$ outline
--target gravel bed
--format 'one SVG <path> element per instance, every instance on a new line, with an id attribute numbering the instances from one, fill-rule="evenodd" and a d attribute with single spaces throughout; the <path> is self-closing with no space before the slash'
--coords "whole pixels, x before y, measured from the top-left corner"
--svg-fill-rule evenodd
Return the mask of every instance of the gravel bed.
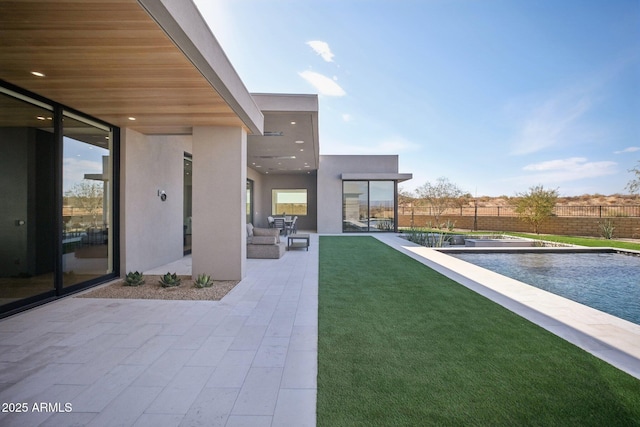
<path id="1" fill-rule="evenodd" d="M 164 288 L 159 284 L 160 276 L 145 276 L 145 284 L 135 287 L 124 285 L 124 280 L 120 279 L 97 288 L 75 296 L 82 298 L 103 298 L 126 299 L 149 299 L 172 300 L 211 300 L 216 301 L 221 299 L 239 283 L 238 281 L 215 281 L 211 287 L 205 288 L 196 288 L 191 276 L 179 276 L 181 279 L 181 284 L 176 287 Z"/>

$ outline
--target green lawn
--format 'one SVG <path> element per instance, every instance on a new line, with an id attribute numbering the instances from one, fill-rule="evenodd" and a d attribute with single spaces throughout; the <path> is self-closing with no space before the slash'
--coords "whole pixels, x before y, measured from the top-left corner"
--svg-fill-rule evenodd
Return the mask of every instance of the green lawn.
<path id="1" fill-rule="evenodd" d="M 551 425 L 566 426 L 623 426 L 640 425 L 640 381 L 622 372 L 535 325 L 370 237 L 320 236 L 319 308 L 318 426 L 476 425 L 491 426 Z"/>

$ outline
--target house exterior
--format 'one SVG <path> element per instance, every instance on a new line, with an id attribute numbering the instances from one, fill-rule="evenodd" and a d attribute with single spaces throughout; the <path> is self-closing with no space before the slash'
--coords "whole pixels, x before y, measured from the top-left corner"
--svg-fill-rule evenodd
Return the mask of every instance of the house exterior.
<path id="1" fill-rule="evenodd" d="M 192 1 L 155 0 L 25 1 L 0 1 L 0 191 L 3 201 L 0 211 L 0 315 L 6 315 L 134 271 L 145 271 L 179 259 L 188 251 L 192 253 L 193 276 L 206 272 L 219 280 L 242 280 L 246 261 L 246 222 L 265 227 L 268 215 L 285 213 L 299 216 L 298 228 L 326 233 L 396 230 L 397 224 L 397 182 L 411 178 L 411 174 L 398 174 L 398 156 L 320 156 L 317 95 L 249 93 Z"/>

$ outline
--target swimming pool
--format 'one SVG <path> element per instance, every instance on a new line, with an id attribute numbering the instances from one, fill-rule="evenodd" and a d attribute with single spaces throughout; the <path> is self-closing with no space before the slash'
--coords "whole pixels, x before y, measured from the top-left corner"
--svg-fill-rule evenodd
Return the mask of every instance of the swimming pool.
<path id="1" fill-rule="evenodd" d="M 460 259 L 531 285 L 640 325 L 640 257 L 611 252 L 579 253 L 518 252 L 462 253 L 447 253 Z"/>

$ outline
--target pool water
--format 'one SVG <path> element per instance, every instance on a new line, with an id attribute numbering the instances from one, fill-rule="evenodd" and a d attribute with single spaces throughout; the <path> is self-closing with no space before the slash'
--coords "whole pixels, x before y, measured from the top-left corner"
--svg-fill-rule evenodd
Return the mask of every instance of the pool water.
<path id="1" fill-rule="evenodd" d="M 450 255 L 460 259 L 531 285 L 640 325 L 640 257 L 614 253 L 451 253 Z"/>

